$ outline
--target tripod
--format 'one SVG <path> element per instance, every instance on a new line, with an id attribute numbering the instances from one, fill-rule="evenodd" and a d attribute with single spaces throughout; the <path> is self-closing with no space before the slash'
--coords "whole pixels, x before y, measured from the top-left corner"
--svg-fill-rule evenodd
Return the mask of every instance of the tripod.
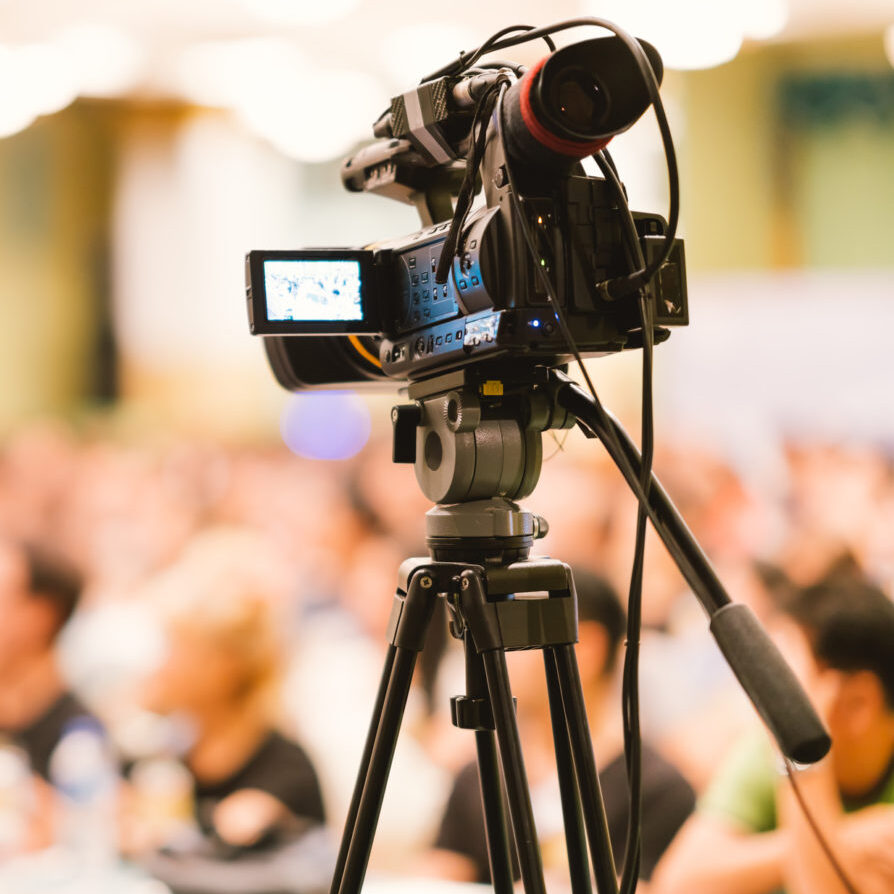
<path id="1" fill-rule="evenodd" d="M 408 559 L 401 567 L 389 628 L 389 647 L 338 858 L 331 894 L 361 891 L 413 672 L 438 597 L 447 600 L 452 634 L 463 641 L 467 692 L 451 701 L 453 724 L 475 733 L 491 877 L 497 894 L 513 891 L 512 841 L 526 894 L 545 894 L 545 882 L 505 656 L 509 650 L 538 648 L 543 654 L 572 886 L 575 894 L 590 893 L 590 860 L 600 892 L 616 890 L 615 870 L 574 648 L 577 637 L 577 605 L 571 570 L 562 561 L 529 558 L 533 541 L 547 532 L 545 520 L 525 511 L 505 495 L 520 497 L 532 492 L 541 470 L 541 431 L 573 424 L 574 418 L 548 408 L 531 382 L 522 383 L 515 394 L 503 390 L 498 401 L 483 402 L 462 373 L 410 390 L 420 404 L 394 409 L 396 460 L 414 459 L 417 477 L 425 493 L 439 504 L 427 514 L 427 537 L 431 559 Z"/>
<path id="2" fill-rule="evenodd" d="M 409 394 L 417 403 L 393 409 L 395 462 L 413 462 L 419 485 L 436 506 L 426 514 L 426 534 L 431 557 L 409 559 L 402 563 L 388 631 L 389 645 L 329 894 L 359 894 L 364 881 L 390 769 L 415 666 L 437 599 L 447 600 L 452 634 L 464 642 L 466 694 L 451 701 L 453 724 L 474 731 L 491 876 L 496 894 L 512 894 L 512 844 L 516 852 L 525 894 L 545 894 L 545 882 L 505 656 L 508 650 L 538 648 L 543 654 L 572 893 L 591 894 L 591 868 L 599 894 L 617 894 L 618 885 L 573 643 L 577 640 L 576 594 L 570 568 L 559 560 L 530 558 L 533 541 L 547 532 L 546 522 L 512 502 L 532 493 L 541 471 L 541 432 L 578 425 L 599 438 L 633 490 L 642 492 L 636 450 L 621 428 L 572 383 L 552 370 L 534 368 L 497 379 L 472 368 L 410 385 Z M 790 670 L 746 606 L 733 604 L 658 481 L 653 477 L 645 505 L 651 522 L 711 619 L 711 630 L 742 685 L 787 756 L 802 762 L 816 761 L 828 751 L 829 739 Z"/>

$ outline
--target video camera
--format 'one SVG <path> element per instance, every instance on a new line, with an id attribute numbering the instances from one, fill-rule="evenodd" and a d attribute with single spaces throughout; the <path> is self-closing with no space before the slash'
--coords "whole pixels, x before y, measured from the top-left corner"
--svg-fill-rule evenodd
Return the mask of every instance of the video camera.
<path id="1" fill-rule="evenodd" d="M 543 650 L 572 890 L 589 890 L 592 870 L 599 891 L 634 891 L 641 868 L 642 777 L 638 677 L 646 522 L 650 522 L 710 619 L 712 635 L 789 762 L 817 762 L 832 742 L 790 669 L 747 606 L 734 604 L 653 472 L 652 347 L 669 336 L 666 326 L 689 324 L 683 244 L 676 236 L 679 196 L 675 151 L 658 89 L 663 66 L 656 50 L 603 19 L 580 18 L 540 28 L 507 27 L 394 100 L 373 127 L 378 140 L 343 163 L 342 182 L 352 192 L 373 192 L 416 205 L 424 228 L 408 236 L 357 249 L 249 253 L 245 261 L 250 328 L 262 336 L 277 381 L 289 390 L 406 381 L 409 403 L 392 408 L 394 462 L 412 463 L 421 490 L 435 506 L 425 514 L 429 558 L 407 559 L 401 566 L 388 629 L 389 647 L 330 889 L 335 894 L 361 892 L 414 669 L 438 601 L 450 607 L 450 634 L 464 641 L 467 693 L 450 701 L 454 725 L 475 731 L 489 864 L 496 891 L 513 890 L 513 853 L 527 894 L 546 890 L 505 653 L 519 648 Z M 622 696 L 630 810 L 623 867 L 614 862 L 573 644 L 577 638 L 577 605 L 571 569 L 559 560 L 530 556 L 534 542 L 548 531 L 545 521 L 514 502 L 533 493 L 542 466 L 542 434 L 576 425 L 600 442 L 638 500 Z M 606 144 L 652 106 L 664 148 L 669 188 L 668 216 L 632 212 Z M 602 405 L 581 357 L 643 348 L 642 454 Z M 478 61 L 494 52 L 542 37 L 552 52 L 528 71 L 510 63 Z M 578 26 L 598 27 L 615 35 L 556 48 L 551 35 Z M 586 390 L 562 370 L 571 358 L 579 362 Z M 591 155 L 602 177 L 588 175 L 581 161 Z"/>
<path id="2" fill-rule="evenodd" d="M 343 163 L 341 180 L 349 191 L 376 193 L 416 205 L 424 227 L 417 232 L 358 250 L 251 251 L 246 257 L 246 290 L 251 331 L 261 336 L 278 383 L 290 390 L 374 384 L 389 380 L 417 381 L 475 364 L 480 370 L 562 366 L 572 354 L 601 355 L 643 346 L 643 298 L 649 306 L 654 342 L 665 340 L 669 327 L 689 324 L 683 244 L 658 214 L 630 212 L 605 147 L 613 136 L 629 128 L 652 103 L 664 71 L 659 54 L 649 43 L 613 36 L 573 43 L 554 51 L 529 70 L 506 62 L 474 63 L 495 47 L 486 44 L 396 98 L 373 127 L 378 140 Z M 594 154 L 604 176 L 588 176 L 580 161 Z"/>

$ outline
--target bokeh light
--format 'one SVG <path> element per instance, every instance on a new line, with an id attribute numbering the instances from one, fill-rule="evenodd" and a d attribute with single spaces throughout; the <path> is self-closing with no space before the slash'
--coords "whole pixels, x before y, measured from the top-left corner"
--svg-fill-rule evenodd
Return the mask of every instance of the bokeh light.
<path id="1" fill-rule="evenodd" d="M 317 0 L 236 0 L 239 5 L 263 21 L 280 25 L 317 25 L 340 20 L 348 15 L 358 6 L 359 0 L 328 0 L 324 3 Z"/>
<path id="2" fill-rule="evenodd" d="M 324 392 L 295 395 L 288 402 L 281 416 L 281 433 L 284 441 L 291 451 L 304 458 L 322 460 L 344 460 L 356 455 L 365 445 L 369 439 L 371 428 L 370 412 L 366 403 L 354 393 L 330 391 Z"/>
<path id="3" fill-rule="evenodd" d="M 638 0 L 637 4 L 621 0 L 586 0 L 584 7 L 588 13 L 615 21 L 630 32 L 653 43 L 658 49 L 667 68 L 681 70 L 705 69 L 723 64 L 735 58 L 747 38 L 765 40 L 777 35 L 787 23 L 789 10 L 787 0 L 756 0 L 752 3 L 737 2 L 719 3 L 708 0 L 680 0 L 670 3 L 659 0 Z"/>
<path id="4" fill-rule="evenodd" d="M 368 135 L 370 123 L 388 102 L 388 94 L 375 77 L 361 72 L 342 69 L 322 69 L 306 56 L 293 41 L 281 37 L 206 42 L 186 48 L 174 68 L 175 89 L 196 103 L 230 109 L 252 132 L 267 140 L 289 158 L 312 163 L 330 159 L 346 152 L 357 142 Z M 352 109 L 351 113 L 332 114 L 337 109 Z"/>

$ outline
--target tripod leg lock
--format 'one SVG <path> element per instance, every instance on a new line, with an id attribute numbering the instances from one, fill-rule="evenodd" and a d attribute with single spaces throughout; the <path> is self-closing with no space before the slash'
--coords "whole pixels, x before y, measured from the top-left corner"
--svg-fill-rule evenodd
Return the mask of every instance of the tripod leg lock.
<path id="1" fill-rule="evenodd" d="M 494 730 L 493 716 L 488 700 L 484 698 L 477 698 L 465 696 L 459 696 L 451 698 L 451 717 L 453 725 L 459 728 L 479 731 Z"/>
<path id="2" fill-rule="evenodd" d="M 459 728 L 477 731 L 490 731 L 495 729 L 494 722 L 489 700 L 485 698 L 480 698 L 465 696 L 459 696 L 451 698 L 451 717 L 453 725 Z M 513 698 L 513 705 L 517 706 L 517 699 Z"/>

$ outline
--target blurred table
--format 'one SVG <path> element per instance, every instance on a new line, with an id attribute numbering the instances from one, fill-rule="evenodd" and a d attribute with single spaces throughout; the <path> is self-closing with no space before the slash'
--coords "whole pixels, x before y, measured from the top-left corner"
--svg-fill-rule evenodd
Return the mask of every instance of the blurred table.
<path id="1" fill-rule="evenodd" d="M 370 876 L 365 882 L 363 888 L 363 894 L 480 894 L 484 892 L 493 890 L 490 885 L 452 882 L 435 879 L 377 876 Z"/>
<path id="2" fill-rule="evenodd" d="M 60 847 L 54 847 L 35 853 L 8 859 L 0 863 L 0 890 L 5 894 L 170 894 L 170 890 L 165 884 L 148 876 L 136 867 L 124 864 L 92 869 L 85 867 L 82 859 L 74 852 Z"/>

